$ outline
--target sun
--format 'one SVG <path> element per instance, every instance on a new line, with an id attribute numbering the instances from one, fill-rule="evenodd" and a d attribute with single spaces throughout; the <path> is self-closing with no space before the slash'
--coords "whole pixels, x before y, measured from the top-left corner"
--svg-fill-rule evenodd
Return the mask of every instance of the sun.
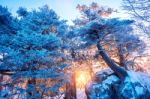
<path id="1" fill-rule="evenodd" d="M 77 88 L 84 88 L 85 86 L 91 78 L 91 76 L 89 72 L 87 71 L 76 71 L 75 76 L 76 74 L 75 78 L 76 76 L 76 84 Z"/>

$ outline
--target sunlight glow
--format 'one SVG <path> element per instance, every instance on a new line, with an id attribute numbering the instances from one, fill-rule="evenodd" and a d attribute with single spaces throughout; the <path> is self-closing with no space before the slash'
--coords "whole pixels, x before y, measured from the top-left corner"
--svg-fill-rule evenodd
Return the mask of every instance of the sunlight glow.
<path id="1" fill-rule="evenodd" d="M 84 88 L 84 87 L 91 78 L 91 76 L 89 72 L 87 71 L 77 71 L 76 74 L 76 84 L 77 88 Z"/>

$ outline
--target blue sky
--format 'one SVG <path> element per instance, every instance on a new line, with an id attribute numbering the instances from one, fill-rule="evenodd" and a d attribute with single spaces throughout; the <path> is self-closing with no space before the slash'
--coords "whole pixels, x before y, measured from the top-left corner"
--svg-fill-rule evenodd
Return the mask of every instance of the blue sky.
<path id="1" fill-rule="evenodd" d="M 0 0 L 0 5 L 7 6 L 9 10 L 9 11 L 13 13 L 13 15 L 16 15 L 16 11 L 20 6 L 25 7 L 29 10 L 36 9 L 39 7 L 40 7 L 46 4 L 50 6 L 49 7 L 55 11 L 62 19 L 64 19 L 68 20 L 68 23 L 71 24 L 73 23 L 71 21 L 76 18 L 79 17 L 80 14 L 79 13 L 76 9 L 77 4 L 84 4 L 88 5 L 92 3 L 93 2 L 97 2 L 98 4 L 110 7 L 117 9 L 118 9 L 119 13 L 116 13 L 111 16 L 116 17 L 126 18 L 127 16 L 124 11 L 121 10 L 121 6 L 122 0 Z"/>

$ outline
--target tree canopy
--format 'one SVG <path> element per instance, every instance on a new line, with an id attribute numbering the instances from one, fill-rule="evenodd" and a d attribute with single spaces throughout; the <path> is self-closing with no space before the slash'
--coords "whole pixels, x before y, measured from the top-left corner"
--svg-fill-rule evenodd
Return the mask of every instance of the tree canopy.
<path id="1" fill-rule="evenodd" d="M 74 20 L 74 25 L 70 26 L 66 24 L 66 20 L 61 19 L 55 12 L 46 5 L 43 6 L 38 9 L 34 9 L 30 11 L 26 8 L 22 7 L 18 8 L 17 12 L 18 16 L 16 17 L 11 14 L 6 7 L 0 6 L 0 73 L 3 78 L 3 75 L 8 75 L 12 79 L 8 82 L 4 82 L 0 83 L 3 86 L 7 86 L 8 91 L 2 92 L 3 93 L 0 97 L 9 98 L 13 97 L 18 94 L 26 95 L 26 97 L 31 98 L 45 98 L 49 96 L 66 95 L 65 98 L 67 98 L 68 93 L 74 97 L 75 97 L 74 92 L 75 91 L 70 88 L 72 85 L 75 89 L 75 78 L 70 77 L 75 77 L 74 72 L 75 74 L 75 68 L 81 69 L 79 66 L 73 67 L 74 62 L 84 62 L 84 60 L 91 59 L 91 55 L 93 61 L 95 57 L 99 61 L 104 61 L 109 68 L 113 70 L 115 75 L 117 75 L 123 81 L 128 75 L 129 77 L 128 70 L 134 69 L 134 60 L 137 56 L 142 54 L 145 50 L 145 43 L 135 31 L 134 29 L 134 25 L 137 21 L 133 19 L 128 19 L 110 18 L 109 16 L 113 13 L 118 11 L 112 8 L 107 8 L 100 6 L 96 3 L 92 3 L 91 5 L 77 5 L 77 9 L 80 11 L 81 17 Z M 136 2 L 130 2 L 130 0 L 126 0 L 131 6 L 124 6 L 133 11 L 135 16 L 140 15 L 132 8 Z M 142 12 L 140 18 L 145 18 L 144 21 L 148 21 L 149 17 Z M 93 47 L 92 51 L 96 52 L 89 55 L 88 51 L 91 50 L 90 47 Z M 22 87 L 20 84 L 24 85 L 22 84 L 26 83 L 26 87 Z M 93 69 L 92 64 L 89 65 L 90 69 Z M 86 66 L 84 69 L 89 66 Z M 71 80 L 73 81 L 71 84 Z M 140 4 L 137 5 L 141 6 Z"/>

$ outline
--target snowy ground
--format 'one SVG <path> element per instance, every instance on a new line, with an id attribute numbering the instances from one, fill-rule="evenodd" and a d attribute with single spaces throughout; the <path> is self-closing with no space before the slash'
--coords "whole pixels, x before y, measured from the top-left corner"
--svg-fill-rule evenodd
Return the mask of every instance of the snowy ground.
<path id="1" fill-rule="evenodd" d="M 78 87 L 77 92 L 77 99 L 87 99 L 85 92 L 85 89 L 84 88 L 80 89 Z"/>

